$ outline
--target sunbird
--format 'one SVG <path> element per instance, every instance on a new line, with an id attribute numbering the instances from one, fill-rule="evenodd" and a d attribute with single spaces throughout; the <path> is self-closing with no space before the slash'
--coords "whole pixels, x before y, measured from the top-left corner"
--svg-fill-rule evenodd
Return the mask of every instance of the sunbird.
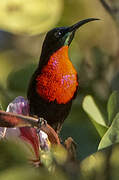
<path id="1" fill-rule="evenodd" d="M 61 27 L 55 28 L 49 31 L 46 35 L 45 39 L 43 43 L 40 59 L 38 66 L 31 78 L 28 89 L 27 95 L 29 103 L 30 111 L 30 115 L 39 117 L 44 118 L 51 127 L 58 133 L 59 133 L 63 123 L 66 118 L 71 110 L 72 102 L 75 98 L 77 94 L 78 86 L 78 78 L 76 70 L 73 65 L 69 58 L 68 54 L 68 50 L 71 43 L 78 28 L 87 23 L 93 21 L 98 20 L 100 19 L 94 18 L 89 18 L 80 21 L 77 23 L 71 26 L 67 27 Z"/>

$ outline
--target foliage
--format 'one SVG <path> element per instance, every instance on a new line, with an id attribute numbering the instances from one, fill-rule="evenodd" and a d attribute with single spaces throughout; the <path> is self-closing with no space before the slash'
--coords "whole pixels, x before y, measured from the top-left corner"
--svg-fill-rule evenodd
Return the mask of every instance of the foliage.
<path id="1" fill-rule="evenodd" d="M 115 91 L 116 92 L 113 92 L 108 101 L 108 108 L 107 106 L 108 112 L 108 117 L 106 121 L 108 125 L 108 126 L 104 123 L 102 127 L 100 126 L 96 127 L 99 132 L 101 128 L 103 129 L 105 127 L 103 127 L 105 124 L 106 129 L 106 132 L 103 132 L 103 136 L 99 144 L 99 145 L 98 149 L 102 149 L 111 145 L 119 142 L 119 136 L 118 138 L 119 132 L 119 124 L 118 126 L 119 120 L 119 106 L 118 104 L 119 92 Z M 86 96 L 84 100 L 83 107 L 87 114 L 88 113 L 92 120 L 101 125 L 103 121 L 102 120 L 101 115 L 100 117 L 99 111 L 96 105 L 93 100 L 90 96 Z"/>
<path id="2" fill-rule="evenodd" d="M 110 146 L 110 147 L 103 150 L 96 152 L 98 153 L 93 154 L 85 159 L 81 164 L 80 166 L 81 168 L 81 179 L 85 180 L 87 179 L 92 180 L 97 179 L 97 180 L 101 179 L 105 179 L 105 180 L 109 179 L 113 180 L 111 179 L 117 180 L 119 177 L 118 171 L 119 167 L 119 158 L 118 154 L 119 148 L 119 144 L 114 144 L 116 145 Z"/>
<path id="3" fill-rule="evenodd" d="M 106 131 L 107 125 L 106 126 L 106 121 L 102 115 L 101 114 L 99 109 L 96 105 L 92 97 L 90 96 L 86 96 L 83 102 L 83 106 L 84 110 L 89 116 L 92 120 L 92 122 L 96 128 L 99 133 L 99 135 L 102 137 L 103 136 L 105 131 Z"/>

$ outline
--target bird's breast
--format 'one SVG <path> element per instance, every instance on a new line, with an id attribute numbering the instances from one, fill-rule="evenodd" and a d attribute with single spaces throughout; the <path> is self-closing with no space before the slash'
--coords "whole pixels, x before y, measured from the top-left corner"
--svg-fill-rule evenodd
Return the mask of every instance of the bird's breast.
<path id="1" fill-rule="evenodd" d="M 65 104 L 70 101 L 73 97 L 78 85 L 77 77 L 77 73 L 71 62 L 68 57 L 68 46 L 64 46 L 61 48 L 52 55 L 48 61 L 48 63 L 42 68 L 41 73 L 37 76 L 36 81 L 36 90 L 39 95 L 44 99 L 50 102 L 55 101 L 55 99 L 58 104 Z"/>

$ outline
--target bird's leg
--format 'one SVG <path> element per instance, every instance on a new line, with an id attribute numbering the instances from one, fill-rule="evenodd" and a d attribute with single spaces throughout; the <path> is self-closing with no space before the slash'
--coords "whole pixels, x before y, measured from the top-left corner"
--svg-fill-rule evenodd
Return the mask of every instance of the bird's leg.
<path id="1" fill-rule="evenodd" d="M 42 126 L 46 126 L 47 125 L 47 121 L 43 118 L 39 117 L 38 120 L 38 126 L 37 133 L 39 133 Z"/>

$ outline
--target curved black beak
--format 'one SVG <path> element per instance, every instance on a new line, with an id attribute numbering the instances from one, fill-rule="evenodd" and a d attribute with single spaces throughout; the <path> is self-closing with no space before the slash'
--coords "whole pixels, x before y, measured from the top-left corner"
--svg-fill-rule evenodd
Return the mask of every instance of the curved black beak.
<path id="1" fill-rule="evenodd" d="M 67 28 L 67 32 L 71 32 L 75 31 L 80 27 L 85 24 L 92 21 L 101 20 L 97 18 L 90 18 L 82 20 L 75 24 Z"/>
<path id="2" fill-rule="evenodd" d="M 82 20 L 75 24 L 66 28 L 65 27 L 64 34 L 68 34 L 67 35 L 68 38 L 66 38 L 65 43 L 65 44 L 70 45 L 74 37 L 74 35 L 77 29 L 83 25 L 89 22 L 99 20 L 101 19 L 93 18 L 90 18 Z"/>

